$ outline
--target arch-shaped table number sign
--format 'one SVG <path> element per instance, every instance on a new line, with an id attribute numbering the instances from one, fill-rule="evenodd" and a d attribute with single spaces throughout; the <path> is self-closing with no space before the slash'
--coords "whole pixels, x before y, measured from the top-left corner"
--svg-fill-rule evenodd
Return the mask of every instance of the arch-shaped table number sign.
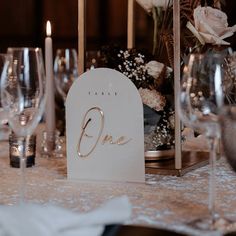
<path id="1" fill-rule="evenodd" d="M 164 166 L 154 163 L 154 165 L 146 165 L 146 173 L 155 173 L 177 175 L 179 176 L 182 175 L 188 171 L 204 165 L 208 163 L 208 155 L 205 153 L 201 153 L 197 152 L 193 155 L 182 151 L 181 144 L 181 124 L 179 116 L 177 110 L 178 110 L 177 103 L 180 87 L 180 0 L 173 0 L 173 24 L 174 46 L 174 72 L 175 112 L 175 156 L 174 161 L 169 164 L 171 165 L 164 165 Z M 78 0 L 79 14 L 78 18 L 79 34 L 78 48 L 79 62 L 79 71 L 81 75 L 84 71 L 84 62 L 85 40 L 84 31 L 85 33 L 85 0 Z M 133 48 L 135 44 L 134 17 L 135 16 L 134 9 L 136 0 L 127 0 L 128 7 L 127 28 L 127 48 Z"/>
<path id="2" fill-rule="evenodd" d="M 143 125 L 143 105 L 138 91 L 132 82 L 120 72 L 106 68 L 98 68 L 87 72 L 81 75 L 73 84 L 69 91 L 66 102 L 66 121 L 67 143 L 67 160 L 68 178 L 72 179 L 89 180 L 122 181 L 135 182 L 145 182 L 144 140 Z"/>

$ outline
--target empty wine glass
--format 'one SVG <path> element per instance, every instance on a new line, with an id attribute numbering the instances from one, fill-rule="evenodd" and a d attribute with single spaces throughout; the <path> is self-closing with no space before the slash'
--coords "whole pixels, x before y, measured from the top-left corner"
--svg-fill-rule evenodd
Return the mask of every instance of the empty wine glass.
<path id="1" fill-rule="evenodd" d="M 1 103 L 1 98 L 0 101 L 0 140 L 8 139 L 8 138 L 10 131 L 8 124 L 7 126 L 8 120 L 8 115 L 7 111 L 4 110 Z M 5 62 L 6 62 L 7 54 L 0 54 L 0 78 Z"/>
<path id="2" fill-rule="evenodd" d="M 54 71 L 56 88 L 58 92 L 62 97 L 65 104 L 66 97 L 69 90 L 74 80 L 78 78 L 78 67 L 77 54 L 75 49 L 71 49 L 67 48 L 68 49 L 59 49 L 56 51 L 56 55 L 54 63 Z"/>
<path id="3" fill-rule="evenodd" d="M 231 86 L 228 94 L 230 95 L 228 101 L 225 103 L 223 108 L 221 112 L 220 118 L 221 136 L 224 153 L 229 163 L 235 172 L 236 170 L 236 146 L 232 144 L 232 140 L 234 140 L 236 136 L 236 98 L 235 89 L 236 67 L 236 52 L 231 52 L 231 53 L 230 57 L 226 60 L 227 64 L 227 73 L 229 78 L 232 78 L 234 86 Z"/>
<path id="4" fill-rule="evenodd" d="M 18 150 L 20 155 L 21 182 L 20 187 L 20 201 L 24 201 L 25 197 L 25 183 L 26 151 L 26 138 L 32 134 L 39 122 L 44 111 L 45 103 L 45 77 L 43 59 L 41 49 L 37 48 L 8 48 L 7 53 L 7 58 L 1 77 L 1 99 L 4 110 L 8 112 L 8 117 L 10 126 L 15 134 L 18 138 L 19 142 Z"/>
<path id="5" fill-rule="evenodd" d="M 101 55 L 101 52 L 100 51 L 96 51 L 90 50 L 91 51 L 86 51 L 86 63 L 85 68 L 86 66 L 86 71 L 94 69 L 98 67 L 99 67 Z"/>
<path id="6" fill-rule="evenodd" d="M 201 229 L 216 229 L 219 221 L 223 219 L 215 212 L 216 185 L 215 181 L 216 149 L 218 145 L 218 140 L 220 136 L 219 117 L 219 113 L 225 101 L 225 93 L 226 85 L 225 87 L 227 77 L 224 68 L 226 53 L 220 53 L 192 54 L 191 53 L 188 64 L 184 68 L 179 97 L 179 113 L 182 120 L 186 125 L 191 127 L 198 132 L 204 132 L 209 142 L 210 160 L 209 193 L 209 201 L 208 203 L 209 215 L 204 218 L 198 219 L 191 223 L 193 226 Z"/>
<path id="7" fill-rule="evenodd" d="M 222 139 L 222 143 L 224 151 L 224 153 L 229 163 L 234 171 L 236 172 L 236 145 L 233 145 L 232 140 L 235 140 L 236 136 L 236 108 L 235 103 L 233 106 L 229 106 L 224 108 L 221 115 L 220 120 L 221 127 L 222 133 L 221 137 Z"/>

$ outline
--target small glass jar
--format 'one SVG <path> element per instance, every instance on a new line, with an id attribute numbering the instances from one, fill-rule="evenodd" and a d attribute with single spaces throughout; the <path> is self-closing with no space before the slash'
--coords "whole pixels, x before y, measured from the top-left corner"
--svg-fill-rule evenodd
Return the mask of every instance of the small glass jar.
<path id="1" fill-rule="evenodd" d="M 20 159 L 21 151 L 23 150 L 22 146 L 24 142 L 22 137 L 18 137 L 13 133 L 12 132 L 9 136 L 9 144 L 10 162 L 10 166 L 17 168 L 21 167 L 20 166 Z M 36 143 L 36 136 L 34 135 L 30 135 L 32 136 L 27 136 L 25 141 L 26 159 L 26 167 L 31 167 L 36 164 L 35 163 Z"/>
<path id="2" fill-rule="evenodd" d="M 50 158 L 61 158 L 65 156 L 63 147 L 64 145 L 64 141 L 62 137 L 60 137 L 60 133 L 58 130 L 54 130 L 56 131 L 52 133 L 54 134 L 50 134 L 45 131 L 43 131 L 42 136 L 41 146 L 40 153 L 41 157 Z"/>

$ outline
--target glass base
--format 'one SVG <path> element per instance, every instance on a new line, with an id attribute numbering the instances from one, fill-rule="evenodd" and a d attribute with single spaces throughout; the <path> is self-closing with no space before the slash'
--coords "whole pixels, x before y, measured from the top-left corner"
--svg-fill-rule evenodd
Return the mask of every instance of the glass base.
<path id="1" fill-rule="evenodd" d="M 65 141 L 63 137 L 61 137 L 59 131 L 56 130 L 55 132 L 51 134 L 46 132 L 47 131 L 43 131 L 42 136 L 41 146 L 40 153 L 41 157 L 46 158 L 61 158 L 65 157 Z"/>
<path id="2" fill-rule="evenodd" d="M 20 159 L 19 157 L 11 156 L 10 159 L 10 166 L 16 168 L 20 168 Z M 35 165 L 35 156 L 28 156 L 26 160 L 26 165 L 27 169 L 29 167 L 31 167 Z"/>

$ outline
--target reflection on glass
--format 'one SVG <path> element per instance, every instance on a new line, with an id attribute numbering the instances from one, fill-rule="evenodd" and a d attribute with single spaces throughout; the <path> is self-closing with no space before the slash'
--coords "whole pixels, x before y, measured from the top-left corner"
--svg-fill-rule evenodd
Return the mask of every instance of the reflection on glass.
<path id="1" fill-rule="evenodd" d="M 4 140 L 9 138 L 8 137 L 10 132 L 9 126 L 7 125 L 8 121 L 8 115 L 7 111 L 4 110 L 2 106 L 1 99 L 0 100 L 0 140 Z M 0 54 L 0 79 L 1 77 L 2 72 L 5 62 L 6 62 L 7 54 Z"/>
<path id="2" fill-rule="evenodd" d="M 54 71 L 56 88 L 58 92 L 62 97 L 64 101 L 65 102 L 67 94 L 70 88 L 74 81 L 74 80 L 78 78 L 78 66 L 77 53 L 75 49 L 71 49 L 67 48 L 68 49 L 59 49 L 56 51 L 56 55 L 54 63 Z"/>
<path id="3" fill-rule="evenodd" d="M 87 51 L 86 54 L 86 71 L 89 70 L 94 69 L 99 67 L 101 54 L 100 51 Z"/>
<path id="4" fill-rule="evenodd" d="M 8 48 L 7 53 L 7 59 L 4 66 L 1 78 L 1 99 L 4 110 L 8 112 L 8 118 L 10 126 L 17 137 L 19 142 L 19 146 L 18 150 L 20 158 L 21 177 L 20 192 L 20 200 L 24 202 L 25 196 L 25 172 L 27 151 L 26 144 L 26 140 L 33 132 L 41 119 L 45 106 L 45 76 L 43 59 L 41 49 L 37 48 Z"/>
<path id="5" fill-rule="evenodd" d="M 216 189 L 216 182 L 215 178 L 216 168 L 216 149 L 218 145 L 218 140 L 220 136 L 219 115 L 223 105 L 226 100 L 225 97 L 226 88 L 225 84 L 228 80 L 225 68 L 225 59 L 226 53 L 217 53 L 195 54 L 190 55 L 188 64 L 184 68 L 179 97 L 179 113 L 182 120 L 186 125 L 191 127 L 198 132 L 204 132 L 209 142 L 210 158 L 209 194 L 209 202 L 208 204 L 209 214 L 194 221 L 190 224 L 197 228 L 205 230 L 210 229 L 217 229 L 219 222 L 228 222 L 219 215 L 218 215 L 215 209 Z"/>

